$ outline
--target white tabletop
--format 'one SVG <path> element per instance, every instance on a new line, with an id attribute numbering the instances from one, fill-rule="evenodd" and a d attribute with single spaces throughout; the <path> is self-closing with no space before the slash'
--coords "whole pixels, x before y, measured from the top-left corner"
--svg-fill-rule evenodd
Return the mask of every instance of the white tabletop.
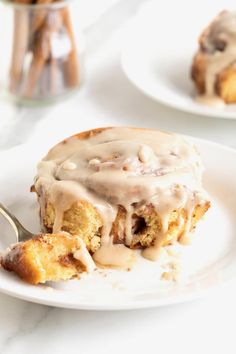
<path id="1" fill-rule="evenodd" d="M 180 305 L 174 305 L 161 308 L 135 311 L 107 312 L 77 311 L 60 309 L 29 303 L 0 294 L 0 354 L 51 353 L 65 353 L 74 352 L 84 354 L 129 353 L 181 353 L 185 354 L 206 353 L 236 353 L 234 315 L 236 311 L 235 301 L 236 295 L 236 280 L 203 299 Z M 105 34 L 105 24 L 100 24 L 100 33 L 104 35 L 104 41 L 94 50 L 90 48 L 87 59 L 87 74 L 83 87 L 77 94 L 58 106 L 39 108 L 14 107 L 3 101 L 0 107 L 0 150 L 15 149 L 20 144 L 27 143 L 31 138 L 40 139 L 43 131 L 50 144 L 76 131 L 101 125 L 111 125 L 113 121 L 119 119 L 121 125 L 126 124 L 127 120 L 135 126 L 144 126 L 170 130 L 204 138 L 226 144 L 236 148 L 236 121 L 201 117 L 174 110 L 159 104 L 146 97 L 130 84 L 122 71 L 120 61 L 120 52 L 125 34 L 125 24 L 111 34 Z M 124 15 L 129 15 L 140 1 L 132 1 L 123 7 Z"/>

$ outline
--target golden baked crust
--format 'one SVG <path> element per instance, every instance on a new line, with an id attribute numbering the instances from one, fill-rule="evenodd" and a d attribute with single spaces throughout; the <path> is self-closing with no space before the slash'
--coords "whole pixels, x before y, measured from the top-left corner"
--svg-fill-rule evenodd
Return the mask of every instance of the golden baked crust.
<path id="1" fill-rule="evenodd" d="M 216 93 L 227 103 L 235 103 L 236 101 L 236 68 L 234 63 L 220 73 L 217 77 L 215 88 L 216 89 Z"/>
<path id="2" fill-rule="evenodd" d="M 236 69 L 235 64 L 231 64 L 219 74 L 216 76 L 215 85 L 215 91 L 218 96 L 223 99 L 225 103 L 236 103 Z M 194 57 L 191 69 L 191 77 L 193 80 L 199 94 L 205 94 L 205 74 L 207 62 L 206 58 L 206 54 L 199 49 L 198 53 Z"/>
<path id="3" fill-rule="evenodd" d="M 70 209 L 65 212 L 62 225 L 62 230 L 70 233 L 73 235 L 79 234 L 85 243 L 89 251 L 94 252 L 100 247 L 102 221 L 101 217 L 94 207 L 87 202 L 82 201 L 74 204 Z M 133 216 L 134 223 L 133 227 L 135 229 L 133 239 L 130 248 L 143 248 L 152 246 L 157 235 L 161 233 L 161 221 L 155 209 L 152 205 L 146 205 L 137 210 Z M 184 231 L 187 220 L 186 212 L 183 208 L 179 210 L 173 210 L 169 217 L 169 226 L 163 245 L 167 245 L 181 239 Z M 113 236 L 114 243 L 124 243 L 125 238 L 124 227 L 126 216 L 126 210 L 120 205 L 117 216 L 113 224 L 111 233 Z M 205 204 L 196 206 L 192 214 L 190 231 L 194 229 L 197 223 L 209 208 L 211 203 L 208 200 Z M 53 206 L 50 204 L 45 208 L 46 212 L 43 222 L 45 227 L 48 232 L 52 232 L 55 212 Z M 180 222 L 183 217 L 184 223 Z"/>
<path id="4" fill-rule="evenodd" d="M 81 272 L 86 271 L 86 265 L 82 262 L 74 257 L 74 253 L 82 248 L 79 238 L 65 233 L 60 233 L 58 234 L 45 234 L 39 235 L 32 239 L 25 242 L 16 244 L 1 260 L 1 264 L 7 271 L 13 271 L 21 278 L 27 282 L 33 284 L 45 283 L 47 281 L 54 281 L 65 280 L 78 277 Z"/>
<path id="5" fill-rule="evenodd" d="M 81 201 L 74 203 L 64 214 L 62 226 L 62 231 L 66 231 L 72 235 L 78 235 L 82 238 L 86 245 L 89 251 L 93 252 L 98 249 L 100 244 L 101 230 L 103 223 L 100 215 L 93 205 L 86 201 L 82 200 Z M 45 212 L 41 221 L 44 227 L 47 232 L 53 232 L 53 226 L 55 219 L 55 212 L 54 208 L 52 204 L 47 202 L 47 198 L 43 199 L 39 196 L 40 202 L 45 203 Z"/>
<path id="6" fill-rule="evenodd" d="M 72 204 L 69 209 L 64 212 L 62 223 L 62 230 L 68 232 L 73 235 L 79 235 L 84 241 L 89 251 L 93 253 L 99 248 L 101 239 L 103 222 L 102 218 L 95 206 L 85 200 L 81 200 Z M 161 220 L 153 205 L 143 205 L 139 208 L 136 208 L 135 212 L 132 217 L 134 234 L 130 248 L 143 248 L 150 247 L 161 232 L 162 227 Z M 181 238 L 184 232 L 187 221 L 187 211 L 183 209 L 174 210 L 169 214 L 168 227 L 168 231 L 163 241 L 163 245 L 169 244 Z M 36 191 L 41 209 L 41 219 L 42 225 L 47 232 L 52 232 L 55 219 L 55 210 L 53 204 L 49 202 L 49 198 L 46 191 L 39 193 Z M 119 206 L 117 215 L 112 227 L 111 234 L 112 234 L 114 243 L 124 243 L 125 239 L 125 227 L 126 211 L 123 206 Z M 190 221 L 191 225 L 190 230 L 194 229 L 196 224 L 210 207 L 210 201 L 204 203 L 196 206 L 190 217 Z M 55 149 L 62 144 L 66 144 L 70 138 L 85 139 L 98 134 L 109 128 L 105 127 L 91 130 L 77 134 L 64 140 L 49 151 L 49 155 Z M 141 130 L 143 128 L 131 128 Z"/>

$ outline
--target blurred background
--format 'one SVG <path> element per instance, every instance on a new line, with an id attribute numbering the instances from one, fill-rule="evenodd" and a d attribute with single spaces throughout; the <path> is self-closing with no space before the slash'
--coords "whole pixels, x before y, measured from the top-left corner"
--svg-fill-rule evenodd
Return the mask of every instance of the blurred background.
<path id="1" fill-rule="evenodd" d="M 30 0 L 0 1 L 1 26 L 0 37 L 1 55 L 0 64 L 0 148 L 4 150 L 40 137 L 41 132 L 53 127 L 53 135 L 50 139 L 50 144 L 66 135 L 83 129 L 106 124 L 127 124 L 127 118 L 132 125 L 148 126 L 175 131 L 208 138 L 221 142 L 225 142 L 222 132 L 227 131 L 227 144 L 234 146 L 234 122 L 230 120 L 212 120 L 210 112 L 202 114 L 189 114 L 166 106 L 144 95 L 132 85 L 127 70 L 122 69 L 121 56 L 128 52 L 129 71 L 134 77 L 142 77 L 138 64 L 139 58 L 145 59 L 147 46 L 154 48 L 156 57 L 162 60 L 157 70 L 153 73 L 153 77 L 157 74 L 154 84 L 158 84 L 160 77 L 164 77 L 162 83 L 166 84 L 163 68 L 173 76 L 166 79 L 173 81 L 167 83 L 171 89 L 175 86 L 180 94 L 177 98 L 180 103 L 183 90 L 192 92 L 193 88 L 189 76 L 189 68 L 194 52 L 197 47 L 197 40 L 200 32 L 218 12 L 225 8 L 232 9 L 234 5 L 232 1 L 219 1 L 213 4 L 210 0 L 201 3 L 182 0 L 175 2 L 170 1 L 124 0 L 77 0 L 52 2 L 48 0 L 40 0 L 32 5 Z M 141 86 L 146 83 L 144 77 Z"/>

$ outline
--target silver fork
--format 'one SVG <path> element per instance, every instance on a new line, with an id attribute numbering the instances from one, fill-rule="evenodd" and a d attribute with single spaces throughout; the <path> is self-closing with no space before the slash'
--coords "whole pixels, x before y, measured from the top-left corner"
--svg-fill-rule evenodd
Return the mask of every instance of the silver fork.
<path id="1" fill-rule="evenodd" d="M 17 242 L 20 242 L 28 240 L 32 238 L 32 237 L 36 235 L 32 233 L 25 229 L 21 223 L 19 221 L 4 205 L 0 203 L 0 214 L 2 214 L 7 220 L 10 224 L 14 230 L 16 236 Z"/>

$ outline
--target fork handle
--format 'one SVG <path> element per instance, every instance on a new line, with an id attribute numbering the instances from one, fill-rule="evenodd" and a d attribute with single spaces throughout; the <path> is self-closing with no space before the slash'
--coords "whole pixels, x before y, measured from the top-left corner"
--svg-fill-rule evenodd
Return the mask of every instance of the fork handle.
<path id="1" fill-rule="evenodd" d="M 2 214 L 10 224 L 12 227 L 15 233 L 17 241 L 18 242 L 24 241 L 29 239 L 33 237 L 34 235 L 24 228 L 23 226 L 15 216 L 1 203 L 0 204 L 0 214 Z"/>

